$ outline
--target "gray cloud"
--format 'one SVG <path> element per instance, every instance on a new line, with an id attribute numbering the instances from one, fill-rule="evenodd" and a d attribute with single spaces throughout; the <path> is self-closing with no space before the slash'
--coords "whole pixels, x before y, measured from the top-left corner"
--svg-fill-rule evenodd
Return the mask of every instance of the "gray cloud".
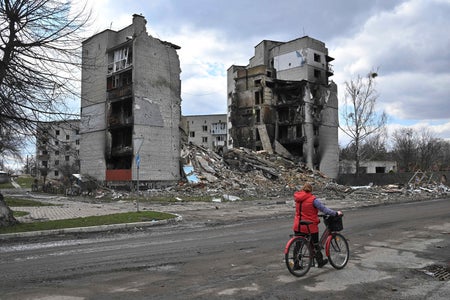
<path id="1" fill-rule="evenodd" d="M 245 0 L 214 1 L 208 0 L 175 0 L 131 1 L 125 6 L 112 7 L 113 0 L 102 4 L 110 11 L 102 11 L 108 25 L 113 20 L 118 25 L 117 19 L 126 19 L 130 22 L 132 13 L 141 13 L 148 19 L 148 27 L 159 38 L 170 41 L 183 47 L 179 51 L 183 73 L 182 80 L 183 114 L 226 113 L 226 69 L 233 64 L 247 64 L 253 53 L 254 46 L 264 39 L 286 41 L 307 35 L 324 41 L 335 59 L 334 66 L 335 75 L 332 79 L 339 84 L 339 97 L 344 98 L 343 82 L 358 74 L 365 75 L 374 67 L 379 67 L 378 90 L 380 94 L 379 106 L 391 114 L 391 119 L 398 123 L 392 125 L 401 126 L 418 121 L 445 124 L 435 128 L 441 137 L 450 138 L 450 118 L 447 107 L 450 93 L 450 40 L 448 32 L 450 25 L 450 0 L 405 0 L 401 1 L 381 0 L 366 1 L 354 0 L 339 1 L 333 0 L 285 0 L 281 1 L 263 0 L 259 1 Z"/>

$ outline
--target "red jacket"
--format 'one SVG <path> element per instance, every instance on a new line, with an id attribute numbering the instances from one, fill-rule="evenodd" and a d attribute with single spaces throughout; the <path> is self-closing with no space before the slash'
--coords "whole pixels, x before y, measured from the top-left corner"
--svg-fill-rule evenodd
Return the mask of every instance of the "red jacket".
<path id="1" fill-rule="evenodd" d="M 296 211 L 294 220 L 293 229 L 295 232 L 299 232 L 308 233 L 308 229 L 306 225 L 299 225 L 300 220 L 305 221 L 310 221 L 314 223 L 309 225 L 310 233 L 318 233 L 319 231 L 318 225 L 320 221 L 318 215 L 318 210 L 313 204 L 316 197 L 311 193 L 302 190 L 294 193 L 294 198 L 296 205 Z"/>

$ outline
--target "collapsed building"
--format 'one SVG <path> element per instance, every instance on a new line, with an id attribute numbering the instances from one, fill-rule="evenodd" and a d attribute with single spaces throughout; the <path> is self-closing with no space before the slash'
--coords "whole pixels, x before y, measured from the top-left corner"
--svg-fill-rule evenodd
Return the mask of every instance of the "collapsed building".
<path id="1" fill-rule="evenodd" d="M 132 24 L 118 31 L 106 30 L 89 38 L 82 43 L 82 67 L 80 149 L 81 173 L 89 175 L 109 185 L 126 185 L 139 183 L 154 187 L 175 184 L 180 178 L 180 140 L 181 96 L 180 63 L 177 51 L 181 47 L 151 36 L 147 33 L 145 17 L 134 14 Z"/>
<path id="2" fill-rule="evenodd" d="M 264 150 L 270 153 L 276 152 L 289 158 L 297 158 L 313 170 L 318 170 L 332 178 L 336 178 L 338 174 L 338 108 L 337 85 L 328 79 L 333 73 L 330 62 L 334 59 L 328 55 L 328 50 L 323 42 L 306 36 L 287 42 L 281 42 L 264 40 L 255 47 L 255 54 L 246 66 L 233 65 L 228 70 L 227 92 L 228 116 L 228 146 L 247 148 L 253 150 Z"/>

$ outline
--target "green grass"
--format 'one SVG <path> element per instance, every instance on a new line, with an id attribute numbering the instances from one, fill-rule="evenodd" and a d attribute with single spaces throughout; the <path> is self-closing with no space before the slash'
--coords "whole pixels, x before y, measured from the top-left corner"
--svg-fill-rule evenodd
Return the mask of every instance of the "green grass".
<path id="1" fill-rule="evenodd" d="M 31 186 L 35 178 L 28 175 L 21 175 L 15 179 L 16 183 L 17 183 L 23 188 L 31 188 Z M 0 189 L 14 189 L 14 187 L 9 181 L 8 183 L 4 183 L 0 184 Z"/>
<path id="2" fill-rule="evenodd" d="M 13 211 L 13 216 L 16 217 L 21 217 L 29 214 L 29 212 L 19 211 Z"/>
<path id="3" fill-rule="evenodd" d="M 0 234 L 47 230 L 70 228 L 95 226 L 115 224 L 132 223 L 157 220 L 163 220 L 176 217 L 172 214 L 150 211 L 141 211 L 139 212 L 134 212 L 122 213 L 100 216 L 95 216 L 62 220 L 47 221 L 28 223 L 23 223 L 9 227 L 4 227 L 0 228 Z"/>
<path id="4" fill-rule="evenodd" d="M 1 183 L 0 185 L 0 189 L 12 189 L 15 187 L 9 182 L 7 183 Z"/>
<path id="5" fill-rule="evenodd" d="M 28 175 L 22 175 L 24 176 L 19 176 L 16 180 L 17 183 L 23 188 L 31 188 L 33 182 L 35 178 Z"/>

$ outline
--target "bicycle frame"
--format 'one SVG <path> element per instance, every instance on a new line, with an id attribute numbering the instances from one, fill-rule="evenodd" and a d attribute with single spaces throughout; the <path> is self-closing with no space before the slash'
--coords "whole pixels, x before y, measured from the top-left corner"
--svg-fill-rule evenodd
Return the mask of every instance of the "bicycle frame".
<path id="1" fill-rule="evenodd" d="M 330 250 L 329 252 L 330 245 L 333 235 L 333 234 L 327 227 L 323 232 L 320 238 L 320 244 L 323 250 L 324 248 L 325 250 L 325 255 L 328 256 L 330 255 Z"/>
<path id="2" fill-rule="evenodd" d="M 349 258 L 349 250 L 348 243 L 345 237 L 337 231 L 330 230 L 330 228 L 335 228 L 329 222 L 325 222 L 325 228 L 320 237 L 317 246 L 312 240 L 312 235 L 308 226 L 313 223 L 309 221 L 300 221 L 300 225 L 306 225 L 308 229 L 308 233 L 295 232 L 295 234 L 291 234 L 289 239 L 285 246 L 284 252 L 285 258 L 285 263 L 290 273 L 295 276 L 300 277 L 305 275 L 311 267 L 316 265 L 317 262 L 316 253 L 324 249 L 325 255 L 332 266 L 336 269 L 341 269 L 345 267 Z M 323 264 L 319 264 L 319 266 L 323 266 Z M 342 227 L 341 225 L 336 228 Z"/>
<path id="3" fill-rule="evenodd" d="M 327 228 L 326 227 L 320 238 L 319 243 L 321 245 L 322 249 L 325 249 L 325 255 L 329 257 L 330 251 L 329 253 L 330 243 L 332 238 L 332 234 L 334 234 Z M 287 243 L 285 247 L 284 254 L 288 254 L 289 247 L 293 242 L 295 240 L 301 238 L 305 239 L 308 243 L 309 246 L 312 251 L 313 255 L 315 253 L 315 249 L 312 244 L 311 238 L 311 234 L 307 233 L 309 234 L 293 235 L 291 238 Z"/>

